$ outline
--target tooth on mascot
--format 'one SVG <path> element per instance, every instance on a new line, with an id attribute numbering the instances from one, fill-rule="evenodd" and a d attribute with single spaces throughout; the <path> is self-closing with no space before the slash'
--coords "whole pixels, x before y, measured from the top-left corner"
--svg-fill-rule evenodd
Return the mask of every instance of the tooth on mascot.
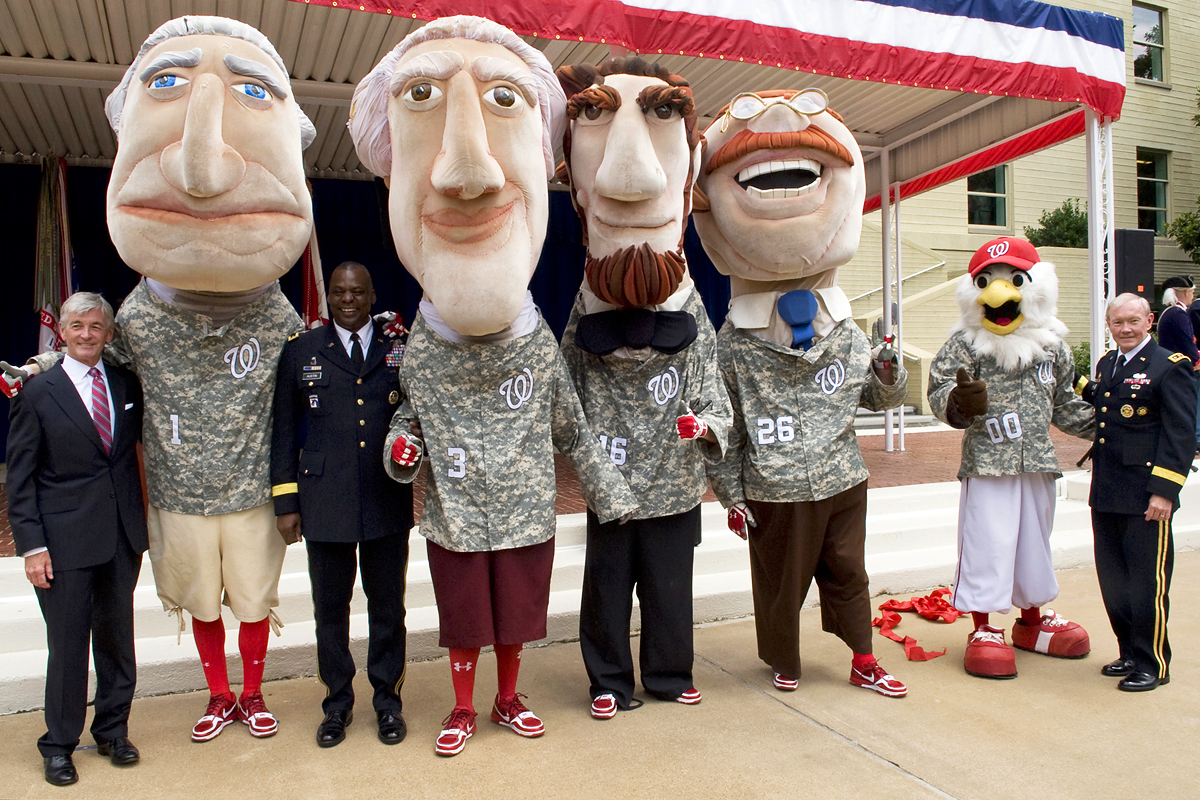
<path id="1" fill-rule="evenodd" d="M 966 672 L 985 678 L 1015 678 L 1017 671 L 1014 648 L 1065 658 L 1082 658 L 1091 650 L 1087 631 L 1045 606 L 1059 595 L 1049 546 L 1055 503 L 1055 480 L 1061 476 L 1048 426 L 1082 438 L 1091 438 L 1095 424 L 1095 408 L 1074 394 L 1074 366 L 1070 349 L 1064 339 L 1067 329 L 1057 317 L 1058 282 L 1054 265 L 1041 259 L 1034 245 L 1016 237 L 999 237 L 977 250 L 956 289 L 961 315 L 930 367 L 928 398 L 936 417 L 963 431 L 958 539 L 959 560 L 952 602 L 957 609 L 971 612 L 975 624 L 963 656 Z M 1021 609 L 1008 646 L 1003 628 L 990 624 L 990 613 L 1008 613 L 1013 606 Z"/>
<path id="2" fill-rule="evenodd" d="M 587 245 L 585 275 L 562 339 L 562 351 L 591 427 L 640 500 L 640 509 L 627 524 L 603 523 L 589 510 L 580 621 L 580 641 L 594 719 L 610 719 L 634 702 L 635 678 L 630 643 L 630 613 L 635 585 L 642 602 L 641 681 L 648 694 L 693 705 L 702 699 L 693 682 L 692 609 L 692 552 L 700 536 L 700 502 L 706 489 L 705 464 L 721 459 L 732 414 L 716 362 L 714 330 L 687 268 L 682 241 L 703 145 L 689 83 L 660 66 L 634 57 L 560 68 L 557 73 L 567 96 L 568 126 L 561 177 L 569 183 Z"/>
<path id="3" fill-rule="evenodd" d="M 859 243 L 865 187 L 862 155 L 853 136 L 820 89 L 745 92 L 734 97 L 705 132 L 708 145 L 700 172 L 693 215 L 703 246 L 719 271 L 731 277 L 730 311 L 717 339 L 718 360 L 734 412 L 726 459 L 709 470 L 714 493 L 728 510 L 729 528 L 748 540 L 759 657 L 772 669 L 777 690 L 793 691 L 800 676 L 799 613 L 814 576 L 820 590 L 824 630 L 841 638 L 853 651 L 849 683 L 891 697 L 904 697 L 908 688 L 881 667 L 872 654 L 871 610 L 864 553 L 868 475 L 852 425 L 859 405 L 875 411 L 898 407 L 904 400 L 908 376 L 901 363 L 883 344 L 874 348 L 851 319 L 849 300 L 837 285 L 837 269 L 853 257 Z"/>
<path id="4" fill-rule="evenodd" d="M 515 692 L 522 644 L 545 636 L 555 532 L 553 448 L 557 448 L 577 465 L 587 503 L 604 522 L 631 516 L 638 508 L 633 493 L 589 429 L 556 341 L 527 290 L 545 237 L 548 214 L 548 182 L 565 121 L 565 97 L 546 57 L 508 29 L 480 17 L 458 16 L 436 20 L 407 36 L 357 85 L 348 124 L 360 161 L 389 184 L 388 217 L 400 259 L 424 290 L 400 372 L 401 403 L 392 421 L 382 457 L 393 479 L 411 483 L 423 462 L 430 466 L 421 532 L 427 541 L 431 577 L 440 614 L 440 644 L 450 650 L 455 703 L 434 746 L 439 756 L 457 755 L 475 731 L 474 686 L 480 647 L 495 645 L 499 688 L 490 719 L 524 737 L 541 736 L 545 726 Z"/>
<path id="5" fill-rule="evenodd" d="M 151 563 L 159 597 L 185 630 L 184 611 L 192 616 L 194 636 L 211 696 L 206 711 L 191 732 L 194 741 L 208 741 L 240 718 L 257 738 L 272 736 L 278 727 L 260 692 L 269 632 L 280 625 L 275 609 L 285 546 L 275 527 L 269 471 L 272 397 L 278 359 L 286 340 L 303 326 L 276 280 L 293 266 L 309 241 L 313 222 L 301 151 L 315 139 L 315 129 L 297 103 L 284 62 L 262 32 L 240 21 L 210 15 L 173 18 L 149 35 L 104 108 L 119 142 L 106 198 L 109 233 L 122 260 L 144 276 L 116 314 L 117 331 L 104 356 L 137 372 L 145 390 L 144 447 Z M 229 688 L 221 608 L 223 598 L 240 624 L 239 647 L 244 669 L 242 695 L 236 699 Z M 56 362 L 57 354 L 35 359 L 42 370 Z"/>

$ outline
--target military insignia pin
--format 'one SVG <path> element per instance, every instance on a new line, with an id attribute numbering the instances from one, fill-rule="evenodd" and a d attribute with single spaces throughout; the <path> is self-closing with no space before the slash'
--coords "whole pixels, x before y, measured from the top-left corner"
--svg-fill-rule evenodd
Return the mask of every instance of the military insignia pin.
<path id="1" fill-rule="evenodd" d="M 1128 418 L 1132 417 L 1134 414 L 1134 409 L 1129 405 L 1125 405 L 1121 407 L 1120 412 L 1123 417 Z"/>
<path id="2" fill-rule="evenodd" d="M 310 408 L 317 409 L 320 407 L 318 395 L 309 395 L 309 402 Z"/>
<path id="3" fill-rule="evenodd" d="M 398 341 L 392 341 L 391 348 L 385 355 L 385 362 L 388 367 L 400 367 L 405 349 L 405 343 Z"/>
<path id="4" fill-rule="evenodd" d="M 395 405 L 399 400 L 399 391 L 394 390 L 389 393 L 388 400 L 389 404 Z"/>
<path id="5" fill-rule="evenodd" d="M 1137 416 L 1146 416 L 1148 413 L 1148 407 L 1139 407 L 1137 410 Z"/>

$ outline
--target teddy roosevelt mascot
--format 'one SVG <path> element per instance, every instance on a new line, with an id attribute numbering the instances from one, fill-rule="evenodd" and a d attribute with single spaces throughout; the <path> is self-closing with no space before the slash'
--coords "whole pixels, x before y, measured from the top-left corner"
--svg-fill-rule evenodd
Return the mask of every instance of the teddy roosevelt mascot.
<path id="1" fill-rule="evenodd" d="M 257 737 L 273 736 L 278 727 L 260 692 L 268 640 L 286 545 L 275 530 L 269 474 L 272 402 L 278 358 L 289 335 L 303 327 L 277 282 L 301 255 L 312 229 L 311 201 L 305 185 L 302 149 L 316 137 L 314 128 L 296 102 L 284 63 L 270 42 L 254 27 L 223 17 L 187 16 L 166 22 L 149 36 L 104 107 L 119 143 L 106 196 L 109 233 L 122 260 L 144 276 L 116 313 L 117 330 L 105 356 L 136 371 L 145 390 L 144 449 L 149 501 L 149 551 L 159 598 L 184 630 L 183 610 L 192 615 L 194 636 L 211 696 L 207 709 L 192 731 L 193 741 L 209 741 L 238 719 Z M 232 695 L 227 674 L 222 601 L 240 623 L 239 645 L 244 671 L 241 698 Z M 59 356 L 38 356 L 37 367 L 47 369 Z"/>
<path id="2" fill-rule="evenodd" d="M 1058 281 L 1053 263 L 1043 262 L 1032 243 L 1013 237 L 999 237 L 977 250 L 956 289 L 961 315 L 930 368 L 928 398 L 936 417 L 963 430 L 957 564 L 952 601 L 955 608 L 971 612 L 975 626 L 963 657 L 966 672 L 983 678 L 1014 678 L 1017 674 L 1014 649 L 1004 642 L 1004 629 L 989 625 L 989 613 L 1007 613 L 1014 605 L 1022 611 L 1011 632 L 1014 647 L 1063 658 L 1081 658 L 1090 652 L 1089 634 L 1079 625 L 1042 606 L 1059 595 L 1049 544 L 1056 502 L 1055 480 L 1061 475 L 1048 429 L 1051 424 L 1072 435 L 1090 437 L 1094 427 L 1095 410 L 1073 392 L 1074 362 L 1064 338 L 1067 328 L 1057 317 Z"/>
<path id="3" fill-rule="evenodd" d="M 475 731 L 473 691 L 481 646 L 495 645 L 499 688 L 490 719 L 524 737 L 541 736 L 545 726 L 515 692 L 522 644 L 545 636 L 555 528 L 553 447 L 570 457 L 579 469 L 587 502 L 605 523 L 636 511 L 635 496 L 589 429 L 556 341 L 526 289 L 541 251 L 548 217 L 548 179 L 553 173 L 553 154 L 563 128 L 565 98 L 545 57 L 506 28 L 476 16 L 439 19 L 410 34 L 356 88 L 350 126 L 360 160 L 389 183 L 389 219 L 399 257 L 423 288 L 423 295 L 399 375 L 402 399 L 385 442 L 383 458 L 393 479 L 410 483 L 423 462 L 428 466 L 428 486 L 421 523 L 440 620 L 440 644 L 449 649 L 456 703 L 434 745 L 438 755 L 457 755 Z"/>
<path id="4" fill-rule="evenodd" d="M 906 686 L 881 668 L 872 654 L 872 623 L 865 559 L 867 473 L 852 423 L 858 406 L 880 411 L 902 404 L 908 376 L 892 352 L 874 348 L 852 321 L 849 301 L 836 283 L 837 269 L 854 255 L 859 242 L 865 186 L 862 155 L 852 135 L 818 89 L 738 94 L 705 133 L 709 146 L 700 176 L 695 218 L 702 243 L 720 272 L 730 275 L 732 296 L 728 317 L 718 336 L 718 359 L 734 412 L 727 458 L 709 472 L 715 493 L 729 512 L 729 528 L 749 541 L 759 657 L 772 668 L 777 690 L 795 691 L 800 674 L 799 613 L 813 577 L 820 591 L 823 629 L 840 637 L 854 652 L 849 682 L 893 698 L 906 695 Z"/>
<path id="5" fill-rule="evenodd" d="M 588 244 L 585 276 L 563 336 L 562 351 L 591 427 L 638 497 L 640 507 L 632 522 L 603 524 L 589 509 L 580 621 L 581 651 L 590 682 L 591 716 L 607 720 L 633 703 L 634 667 L 630 645 L 630 622 L 635 586 L 642 613 L 640 676 L 649 695 L 690 705 L 702 700 L 693 683 L 692 594 L 693 549 L 700 539 L 700 501 L 706 489 L 705 463 L 721 459 L 732 413 L 715 358 L 715 333 L 687 269 L 681 246 L 703 144 L 687 81 L 637 57 L 610 61 L 598 68 L 586 65 L 559 68 L 557 75 L 568 97 L 565 171 Z"/>

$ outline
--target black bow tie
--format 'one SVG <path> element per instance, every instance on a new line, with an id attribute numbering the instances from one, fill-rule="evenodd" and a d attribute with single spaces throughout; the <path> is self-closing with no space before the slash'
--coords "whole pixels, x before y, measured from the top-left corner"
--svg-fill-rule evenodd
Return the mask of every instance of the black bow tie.
<path id="1" fill-rule="evenodd" d="M 580 316 L 574 341 L 583 350 L 598 356 L 608 355 L 623 346 L 637 349 L 649 347 L 667 354 L 674 354 L 685 348 L 695 340 L 698 332 L 696 322 L 692 315 L 685 311 L 653 311 L 646 309 L 619 309 Z"/>

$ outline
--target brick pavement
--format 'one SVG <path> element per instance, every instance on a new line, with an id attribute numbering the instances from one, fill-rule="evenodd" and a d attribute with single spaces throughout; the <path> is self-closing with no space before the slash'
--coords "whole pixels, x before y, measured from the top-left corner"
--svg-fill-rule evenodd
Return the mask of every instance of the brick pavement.
<path id="1" fill-rule="evenodd" d="M 955 431 L 924 431 L 907 433 L 906 451 L 884 451 L 884 437 L 880 435 L 859 436 L 859 444 L 871 476 L 868 486 L 875 488 L 955 480 L 960 461 L 961 432 Z M 577 475 L 569 463 L 561 455 L 555 455 L 557 489 L 556 510 L 558 514 L 580 513 L 585 510 Z M 1089 442 L 1052 430 L 1051 434 L 1059 458 L 1060 468 L 1065 471 L 1077 469 L 1075 463 L 1089 447 Z M 0 484 L 0 557 L 15 555 L 7 513 L 8 503 L 4 487 Z M 425 488 L 425 474 L 423 470 L 414 485 L 415 509 L 419 519 Z M 705 501 L 716 500 L 710 489 L 704 496 Z"/>

